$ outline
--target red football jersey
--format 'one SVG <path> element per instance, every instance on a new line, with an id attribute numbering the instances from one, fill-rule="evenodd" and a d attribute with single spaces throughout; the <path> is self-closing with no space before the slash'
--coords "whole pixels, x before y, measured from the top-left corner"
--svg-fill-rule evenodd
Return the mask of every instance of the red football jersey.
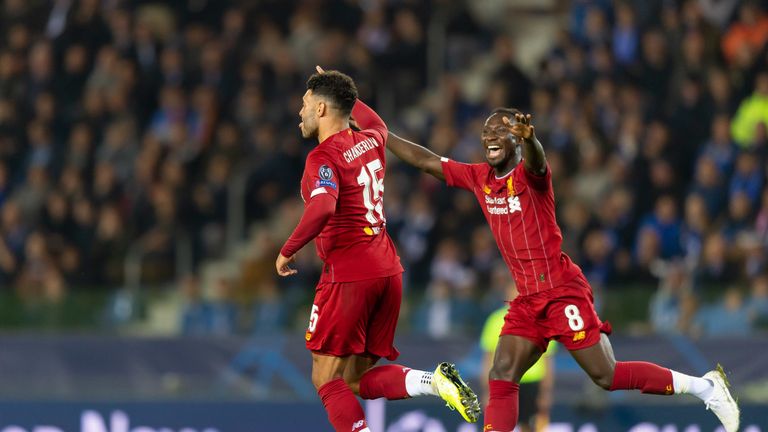
<path id="1" fill-rule="evenodd" d="M 383 207 L 384 179 L 386 166 L 385 147 L 387 132 L 386 125 L 374 111 L 359 100 L 354 107 L 352 115 L 362 129 L 359 133 L 348 128 L 324 140 L 308 155 L 301 183 L 301 194 L 305 204 L 318 194 L 328 194 L 337 199 L 335 213 L 315 240 L 318 256 L 324 261 L 321 282 L 346 282 L 390 276 L 404 272 L 395 247 L 385 228 L 386 219 Z"/>
<path id="2" fill-rule="evenodd" d="M 528 172 L 521 162 L 508 174 L 500 178 L 496 177 L 494 169 L 487 164 L 464 164 L 443 158 L 442 165 L 447 184 L 472 191 L 480 204 L 504 259 L 514 278 L 520 295 L 527 295 L 554 288 L 569 281 L 581 273 L 581 269 L 561 250 L 562 234 L 556 222 L 554 197 L 549 166 L 545 176 L 537 176 Z"/>

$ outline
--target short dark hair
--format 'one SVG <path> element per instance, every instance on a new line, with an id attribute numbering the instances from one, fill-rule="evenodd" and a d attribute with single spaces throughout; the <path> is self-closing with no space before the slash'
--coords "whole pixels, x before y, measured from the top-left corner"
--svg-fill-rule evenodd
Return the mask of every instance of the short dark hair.
<path id="1" fill-rule="evenodd" d="M 328 99 L 345 117 L 350 114 L 358 96 L 358 92 L 355 84 L 351 77 L 338 71 L 327 71 L 321 74 L 317 73 L 312 75 L 307 82 L 307 89 L 312 91 L 312 95 L 317 95 Z"/>

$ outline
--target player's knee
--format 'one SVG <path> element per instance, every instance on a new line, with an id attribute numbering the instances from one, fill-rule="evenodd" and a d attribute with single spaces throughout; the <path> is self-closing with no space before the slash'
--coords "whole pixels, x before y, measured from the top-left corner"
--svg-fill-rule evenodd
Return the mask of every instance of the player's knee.
<path id="1" fill-rule="evenodd" d="M 341 378 L 341 375 L 329 373 L 324 371 L 313 370 L 312 375 L 312 382 L 316 390 L 318 390 L 323 386 L 329 382 L 335 380 L 333 379 Z"/>
<path id="2" fill-rule="evenodd" d="M 347 384 L 353 392 L 355 395 L 359 395 L 360 384 L 360 380 L 359 379 L 355 380 L 348 380 L 345 376 L 345 380 Z"/>
<path id="3" fill-rule="evenodd" d="M 605 390 L 611 390 L 612 385 L 613 381 L 613 371 L 601 371 L 590 374 L 590 376 L 594 383 Z"/>
<path id="4" fill-rule="evenodd" d="M 511 358 L 507 358 L 500 356 L 495 359 L 493 365 L 490 370 L 489 375 L 489 379 L 494 380 L 513 381 L 517 381 L 515 374 L 514 365 Z"/>

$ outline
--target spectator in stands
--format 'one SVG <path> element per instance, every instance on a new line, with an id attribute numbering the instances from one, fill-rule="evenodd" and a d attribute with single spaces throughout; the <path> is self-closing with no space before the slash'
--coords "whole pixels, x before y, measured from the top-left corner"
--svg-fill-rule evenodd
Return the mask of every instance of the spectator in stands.
<path id="1" fill-rule="evenodd" d="M 208 307 L 203 299 L 198 280 L 195 276 L 189 275 L 183 278 L 179 285 L 182 297 L 182 308 L 180 320 L 180 330 L 183 335 L 200 335 L 209 333 L 209 326 Z"/>
<path id="2" fill-rule="evenodd" d="M 264 283 L 258 289 L 252 311 L 253 317 L 253 324 L 252 326 L 254 334 L 273 334 L 279 331 L 289 323 L 289 311 L 290 306 L 287 300 L 281 296 L 278 286 L 274 280 L 269 279 Z"/>
<path id="3" fill-rule="evenodd" d="M 698 159 L 694 181 L 691 182 L 690 193 L 696 194 L 700 196 L 704 199 L 709 218 L 714 219 L 721 213 L 726 201 L 726 186 L 714 160 L 707 156 L 703 156 Z"/>
<path id="4" fill-rule="evenodd" d="M 308 150 L 295 131 L 305 72 L 318 61 L 353 74 L 365 99 L 376 105 L 392 129 L 404 128 L 438 152 L 467 160 L 481 159 L 475 139 L 488 108 L 531 105 L 552 168 L 566 251 L 604 284 L 655 283 L 666 259 L 685 255 L 697 291 L 709 285 L 716 290 L 765 271 L 768 244 L 768 199 L 764 163 L 768 154 L 766 15 L 758 2 L 711 1 L 649 2 L 574 1 L 570 6 L 570 22 L 541 59 L 529 56 L 527 43 L 475 16 L 475 9 L 455 4 L 463 19 L 451 21 L 446 36 L 451 42 L 443 53 L 426 31 L 435 31 L 435 17 L 425 12 L 438 3 L 384 2 L 363 10 L 347 4 L 317 9 L 300 2 L 237 3 L 227 0 L 203 2 L 202 11 L 189 13 L 184 2 L 157 4 L 89 1 L 53 3 L 49 10 L 24 1 L 4 2 L 0 22 L 5 37 L 0 40 L 0 286 L 30 285 L 28 252 L 51 268 L 48 287 L 62 296 L 90 284 L 101 290 L 123 285 L 127 251 L 142 251 L 142 284 L 154 287 L 173 282 L 182 269 L 202 270 L 205 260 L 230 257 L 253 223 L 257 232 L 280 231 L 301 204 L 294 187 Z M 441 305 L 461 303 L 469 316 L 473 307 L 500 297 L 475 288 L 499 285 L 482 222 L 470 195 L 448 191 L 394 161 L 387 167 L 387 220 L 408 270 L 406 303 L 442 277 L 450 278 L 449 294 L 442 297 L 437 287 L 429 309 L 439 330 Z M 243 263 L 239 287 L 253 298 L 265 282 L 255 274 L 270 242 L 258 241 Z M 300 279 L 279 289 L 279 297 L 264 294 L 264 304 L 299 304 L 311 274 L 302 266 L 315 258 L 299 256 Z M 244 308 L 255 315 L 241 322 L 289 323 L 249 304 Z M 46 245 L 46 261 L 28 241 L 31 232 Z M 692 315 L 695 298 L 682 298 L 681 315 Z M 238 178 L 247 178 L 244 197 L 236 195 Z M 243 215 L 228 213 L 241 200 L 246 208 Z M 381 80 L 382 69 L 394 76 Z"/>
<path id="5" fill-rule="evenodd" d="M 744 194 L 748 199 L 751 205 L 757 203 L 760 197 L 764 181 L 764 176 L 761 172 L 760 161 L 757 155 L 753 152 L 741 152 L 737 158 L 735 171 L 730 183 L 729 194 L 732 196 L 740 192 Z"/>
<path id="6" fill-rule="evenodd" d="M 238 309 L 233 297 L 232 284 L 230 280 L 223 277 L 214 282 L 213 291 L 208 302 L 208 330 L 209 334 L 222 336 L 235 334 L 238 330 Z"/>
<path id="7" fill-rule="evenodd" d="M 685 297 L 692 294 L 691 279 L 683 262 L 675 261 L 669 264 L 665 270 L 657 291 L 653 296 L 650 303 L 650 322 L 655 332 L 667 334 L 675 334 L 684 332 L 683 313 L 683 305 Z"/>
<path id="8" fill-rule="evenodd" d="M 756 236 L 764 248 L 768 246 L 768 189 L 764 188 L 761 197 L 761 202 L 756 215 L 754 227 Z"/>
<path id="9" fill-rule="evenodd" d="M 762 274 L 752 280 L 750 295 L 749 299 L 747 301 L 747 308 L 751 318 L 758 326 L 765 327 L 768 323 L 768 275 Z"/>
<path id="10" fill-rule="evenodd" d="M 448 282 L 444 280 L 436 280 L 431 283 L 427 289 L 425 298 L 414 314 L 414 328 L 419 332 L 427 335 L 432 338 L 437 339 L 445 338 L 451 335 L 453 322 L 451 314 L 452 304 L 452 289 Z"/>
<path id="11" fill-rule="evenodd" d="M 32 232 L 27 238 L 25 246 L 25 259 L 20 269 L 19 275 L 16 281 L 16 289 L 19 295 L 25 302 L 34 303 L 45 300 L 59 301 L 64 296 L 63 279 L 47 246 L 43 234 L 39 232 Z"/>
<path id="12" fill-rule="evenodd" d="M 732 132 L 734 139 L 739 146 L 743 148 L 747 148 L 754 147 L 760 123 L 764 129 L 768 122 L 768 72 L 762 72 L 756 78 L 754 91 L 752 95 L 742 101 L 733 119 L 732 126 Z"/>
<path id="13" fill-rule="evenodd" d="M 732 173 L 736 157 L 736 147 L 730 136 L 730 120 L 728 114 L 721 113 L 713 118 L 710 138 L 703 144 L 699 157 L 706 157 L 710 159 L 715 163 L 723 177 L 729 177 Z"/>
<path id="14" fill-rule="evenodd" d="M 707 336 L 746 336 L 752 329 L 752 318 L 745 304 L 742 292 L 738 287 L 731 287 L 724 294 L 724 298 L 716 303 L 702 308 L 697 314 L 695 320 L 695 325 L 698 331 Z"/>
<path id="15" fill-rule="evenodd" d="M 90 261 L 95 271 L 94 280 L 95 284 L 110 287 L 117 287 L 123 282 L 124 260 L 129 244 L 127 234 L 123 228 L 124 222 L 117 207 L 113 204 L 103 206 L 99 212 L 95 234 L 91 251 Z"/>
<path id="16" fill-rule="evenodd" d="M 659 198 L 656 202 L 654 212 L 646 216 L 641 223 L 640 230 L 652 230 L 660 240 L 660 258 L 667 259 L 681 255 L 680 245 L 681 225 L 678 215 L 677 204 L 672 196 L 667 195 Z"/>
<path id="17" fill-rule="evenodd" d="M 615 241 L 606 230 L 598 229 L 594 229 L 587 233 L 585 238 L 583 247 L 584 251 L 584 256 L 580 264 L 586 277 L 595 288 L 597 290 L 602 289 L 613 276 L 615 264 L 613 258 L 613 253 L 616 247 Z"/>
<path id="18" fill-rule="evenodd" d="M 692 193 L 687 196 L 685 203 L 684 220 L 681 230 L 681 245 L 684 255 L 686 263 L 692 268 L 699 262 L 703 249 L 704 239 L 711 226 L 710 218 L 709 218 L 705 200 L 699 193 Z"/>
<path id="19" fill-rule="evenodd" d="M 728 213 L 725 224 L 723 228 L 723 233 L 727 239 L 732 241 L 737 239 L 740 235 L 746 233 L 752 228 L 753 214 L 751 201 L 745 192 L 741 191 L 734 192 L 729 200 Z"/>
<path id="20" fill-rule="evenodd" d="M 768 17 L 763 11 L 758 1 L 752 0 L 747 0 L 739 7 L 738 16 L 738 20 L 732 24 L 723 37 L 722 42 L 722 51 L 727 61 L 733 63 L 738 57 L 749 56 L 753 56 L 762 48 L 768 39 Z"/>
<path id="21" fill-rule="evenodd" d="M 21 215 L 18 205 L 13 200 L 8 200 L 3 207 L 1 216 L 2 224 L 0 227 L 2 230 L 2 238 L 9 252 L 15 256 L 19 257 L 23 257 L 23 251 L 29 229 Z"/>
<path id="22" fill-rule="evenodd" d="M 661 261 L 661 240 L 657 231 L 650 227 L 646 227 L 639 231 L 636 243 L 634 262 L 630 279 L 636 283 L 647 284 L 657 283 L 656 269 Z"/>
<path id="23" fill-rule="evenodd" d="M 434 279 L 427 289 L 426 295 L 420 305 L 415 309 L 413 325 L 416 331 L 435 339 L 440 339 L 463 334 L 468 335 L 476 332 L 481 323 L 481 311 L 473 299 L 474 293 L 471 284 L 456 288 L 449 281 L 441 279 Z"/>
<path id="24" fill-rule="evenodd" d="M 737 270 L 728 255 L 728 244 L 724 235 L 719 232 L 712 232 L 705 238 L 703 251 L 701 261 L 697 266 L 695 275 L 697 288 L 702 286 L 707 287 L 723 287 L 721 286 L 735 280 L 737 274 Z"/>

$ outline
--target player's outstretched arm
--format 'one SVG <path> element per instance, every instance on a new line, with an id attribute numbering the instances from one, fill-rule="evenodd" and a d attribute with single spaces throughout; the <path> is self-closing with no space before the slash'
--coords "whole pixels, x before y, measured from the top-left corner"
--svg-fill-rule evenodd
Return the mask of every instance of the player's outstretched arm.
<path id="1" fill-rule="evenodd" d="M 424 147 L 401 138 L 389 131 L 387 144 L 387 148 L 400 159 L 409 164 L 445 182 L 445 176 L 443 172 L 441 157 Z"/>
<path id="2" fill-rule="evenodd" d="M 374 130 L 380 137 L 381 143 L 384 144 L 387 137 L 387 128 L 385 123 L 375 111 L 359 99 L 355 103 L 351 115 L 354 124 L 361 130 Z"/>
<path id="3" fill-rule="evenodd" d="M 511 133 L 517 137 L 523 140 L 523 149 L 524 167 L 529 172 L 540 176 L 546 174 L 546 159 L 543 147 L 535 135 L 535 129 L 531 122 L 532 118 L 530 114 L 515 114 L 514 124 L 508 117 L 503 118 L 504 123 L 511 128 Z"/>

